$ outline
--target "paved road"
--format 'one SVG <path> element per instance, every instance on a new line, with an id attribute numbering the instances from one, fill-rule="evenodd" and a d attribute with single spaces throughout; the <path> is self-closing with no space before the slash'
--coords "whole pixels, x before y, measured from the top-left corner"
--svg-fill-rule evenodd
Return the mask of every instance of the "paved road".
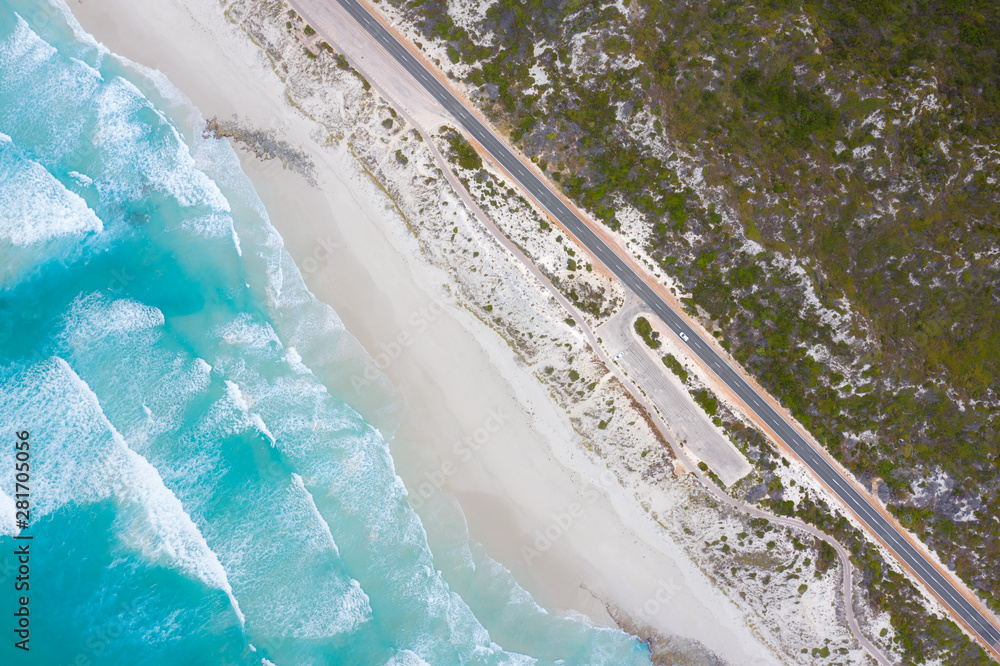
<path id="1" fill-rule="evenodd" d="M 437 79 L 362 6 L 355 0 L 336 0 L 417 81 L 492 155 L 494 159 L 558 220 L 659 317 L 674 331 L 688 336 L 687 346 L 738 396 L 807 464 L 872 531 L 878 535 L 901 560 L 988 644 L 1000 649 L 1000 629 L 994 626 L 912 545 L 788 423 L 708 344 L 637 274 L 614 252 L 554 193 L 538 178 Z"/>
<path id="2" fill-rule="evenodd" d="M 645 305 L 630 295 L 616 314 L 598 328 L 596 332 L 611 355 L 622 354 L 616 361 L 642 391 L 653 406 L 664 418 L 678 442 L 684 442 L 685 447 L 712 470 L 729 488 L 754 469 L 737 447 L 712 424 L 705 412 L 698 408 L 686 389 L 679 385 L 662 361 L 663 351 L 653 351 L 639 339 L 633 328 L 633 321 L 638 315 L 647 313 Z"/>

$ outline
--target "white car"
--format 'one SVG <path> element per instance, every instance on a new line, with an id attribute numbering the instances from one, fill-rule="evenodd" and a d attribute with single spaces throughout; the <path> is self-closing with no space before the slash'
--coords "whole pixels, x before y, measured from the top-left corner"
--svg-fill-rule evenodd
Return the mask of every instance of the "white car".
<path id="1" fill-rule="evenodd" d="M 620 360 L 623 357 L 624 353 L 624 349 L 614 356 L 614 360 L 616 361 Z"/>
<path id="2" fill-rule="evenodd" d="M 684 342 L 688 342 L 689 341 L 689 337 L 683 332 L 679 332 L 679 336 Z"/>

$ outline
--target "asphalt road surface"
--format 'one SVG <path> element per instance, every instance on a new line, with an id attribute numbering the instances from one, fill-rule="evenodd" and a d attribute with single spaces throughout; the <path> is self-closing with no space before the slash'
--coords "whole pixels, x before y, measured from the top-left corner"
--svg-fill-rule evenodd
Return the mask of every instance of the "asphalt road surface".
<path id="1" fill-rule="evenodd" d="M 362 6 L 355 0 L 336 0 L 352 17 L 481 144 L 506 171 L 510 174 L 658 316 L 675 332 L 686 334 L 688 347 L 783 440 L 842 501 L 931 589 L 988 644 L 1000 647 L 1000 629 L 994 626 L 912 545 L 790 425 L 709 345 L 703 341 L 667 303 L 608 247 L 601 239 L 499 140 L 437 79 Z"/>
<path id="2" fill-rule="evenodd" d="M 633 382 L 640 386 L 645 397 L 652 407 L 662 414 L 676 440 L 699 460 L 705 462 L 728 488 L 753 471 L 753 467 L 735 445 L 714 426 L 705 412 L 698 407 L 685 388 L 676 382 L 672 372 L 661 362 L 663 351 L 654 351 L 638 338 L 632 324 L 637 316 L 646 312 L 645 305 L 630 296 L 616 314 L 595 330 L 610 355 L 621 354 L 614 359 Z"/>

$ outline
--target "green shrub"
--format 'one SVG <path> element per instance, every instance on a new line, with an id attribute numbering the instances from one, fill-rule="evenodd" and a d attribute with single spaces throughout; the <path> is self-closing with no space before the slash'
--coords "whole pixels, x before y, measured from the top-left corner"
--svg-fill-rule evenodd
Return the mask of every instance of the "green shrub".
<path id="1" fill-rule="evenodd" d="M 446 132 L 445 136 L 452 154 L 461 168 L 472 171 L 477 170 L 482 168 L 482 159 L 469 142 L 458 132 L 449 128 Z"/>
<path id="2" fill-rule="evenodd" d="M 648 320 L 643 317 L 638 317 L 634 324 L 634 329 L 644 342 L 652 349 L 656 349 L 660 347 L 662 343 L 659 339 L 659 333 L 653 330 Z"/>
<path id="3" fill-rule="evenodd" d="M 709 390 L 705 389 L 697 391 L 693 395 L 695 401 L 711 416 L 715 416 L 718 411 L 718 399 Z"/>
<path id="4" fill-rule="evenodd" d="M 669 353 L 662 357 L 662 363 L 680 378 L 682 382 L 686 382 L 688 378 L 688 374 L 682 365 L 673 355 Z"/>

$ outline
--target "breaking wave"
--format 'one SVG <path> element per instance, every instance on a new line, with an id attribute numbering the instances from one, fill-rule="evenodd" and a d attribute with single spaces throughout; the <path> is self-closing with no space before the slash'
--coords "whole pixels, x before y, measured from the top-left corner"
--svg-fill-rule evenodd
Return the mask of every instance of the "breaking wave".
<path id="1" fill-rule="evenodd" d="M 0 571 L 11 570 L 14 536 L 31 533 L 37 570 L 52 573 L 32 583 L 33 655 L 41 663 L 202 663 L 265 664 L 649 663 L 646 648 L 622 633 L 547 615 L 506 571 L 469 540 L 460 516 L 449 543 L 432 552 L 423 524 L 410 507 L 387 444 L 399 415 L 392 388 L 383 376 L 360 389 L 349 381 L 372 363 L 333 310 L 310 294 L 228 143 L 202 138 L 197 111 L 161 76 L 109 53 L 80 31 L 62 5 L 0 0 L 0 400 L 0 431 L 30 431 L 32 509 L 28 527 L 17 527 L 13 447 L 0 447 Z M 0 644 L 0 663 L 12 663 L 10 640 Z"/>

